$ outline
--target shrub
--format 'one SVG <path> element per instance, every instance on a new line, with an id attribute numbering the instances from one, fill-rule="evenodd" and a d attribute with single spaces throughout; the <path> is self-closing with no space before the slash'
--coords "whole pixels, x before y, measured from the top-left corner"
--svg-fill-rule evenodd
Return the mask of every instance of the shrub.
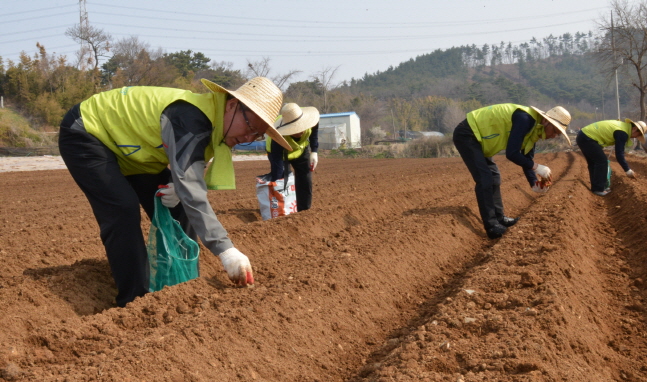
<path id="1" fill-rule="evenodd" d="M 58 126 L 63 118 L 65 111 L 60 105 L 58 101 L 49 93 L 44 93 L 37 96 L 37 97 L 30 107 L 32 115 L 34 116 L 48 125 L 53 126 Z"/>

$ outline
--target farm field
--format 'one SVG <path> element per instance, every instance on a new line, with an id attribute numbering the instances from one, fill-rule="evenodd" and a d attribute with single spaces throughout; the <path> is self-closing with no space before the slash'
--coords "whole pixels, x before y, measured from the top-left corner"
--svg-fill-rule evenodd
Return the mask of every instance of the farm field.
<path id="1" fill-rule="evenodd" d="M 255 193 L 254 176 L 268 172 L 267 161 L 235 162 L 238 190 L 209 192 L 212 206 L 237 247 L 251 259 L 256 281 L 255 288 L 234 288 L 217 258 L 201 247 L 201 278 L 147 295 L 120 309 L 114 306 L 116 291 L 89 204 L 66 170 L 0 172 L 0 381 L 145 381 L 149 382 L 214 381 L 431 381 L 570 382 L 647 381 L 647 157 L 628 154 L 627 160 L 640 178 L 629 180 L 613 159 L 612 193 L 603 199 L 590 193 L 586 162 L 580 153 L 570 152 L 537 155 L 536 161 L 551 167 L 556 182 L 546 195 L 533 194 L 520 169 L 502 156 L 495 157 L 503 175 L 502 191 L 507 215 L 522 217 L 500 240 L 487 240 L 479 218 L 471 177 L 460 158 L 430 159 L 322 159 L 313 177 L 315 191 L 312 210 L 262 222 Z M 150 222 L 145 217 L 141 224 L 146 233 Z"/>

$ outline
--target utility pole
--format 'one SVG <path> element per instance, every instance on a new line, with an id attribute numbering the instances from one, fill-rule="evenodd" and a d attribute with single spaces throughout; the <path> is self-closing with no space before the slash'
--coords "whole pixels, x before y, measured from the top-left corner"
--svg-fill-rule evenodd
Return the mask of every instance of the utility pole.
<path id="1" fill-rule="evenodd" d="M 614 64 L 617 64 L 615 45 L 614 40 L 614 36 L 613 11 L 611 11 L 611 27 L 612 45 L 612 49 L 614 56 Z M 620 120 L 620 112 L 619 97 L 618 82 L 617 67 L 615 70 L 615 77 L 616 93 L 617 109 L 618 115 L 617 119 Z"/>

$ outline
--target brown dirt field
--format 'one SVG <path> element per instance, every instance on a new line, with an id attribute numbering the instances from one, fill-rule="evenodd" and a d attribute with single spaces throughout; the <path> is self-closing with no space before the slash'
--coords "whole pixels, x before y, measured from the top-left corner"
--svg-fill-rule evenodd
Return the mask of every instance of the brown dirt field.
<path id="1" fill-rule="evenodd" d="M 645 248 L 647 229 L 647 158 L 631 156 L 627 159 L 640 178 L 630 181 L 614 161 L 613 193 L 603 199 L 588 192 L 588 174 L 583 156 L 574 152 L 538 155 L 538 161 L 551 167 L 557 178 L 549 194 L 532 194 L 519 168 L 500 155 L 506 213 L 522 218 L 501 240 L 487 240 L 480 223 L 470 175 L 460 159 L 322 159 L 316 173 L 313 210 L 263 222 L 258 212 L 253 178 L 269 168 L 265 161 L 235 162 L 239 190 L 211 192 L 212 205 L 237 246 L 251 258 L 257 283 L 255 288 L 235 288 L 228 280 L 218 259 L 202 247 L 201 278 L 145 296 L 122 308 L 113 307 L 116 292 L 90 207 L 66 170 L 0 173 L 0 259 L 0 380 L 11 381 L 396 381 L 647 381 L 647 252 Z"/>

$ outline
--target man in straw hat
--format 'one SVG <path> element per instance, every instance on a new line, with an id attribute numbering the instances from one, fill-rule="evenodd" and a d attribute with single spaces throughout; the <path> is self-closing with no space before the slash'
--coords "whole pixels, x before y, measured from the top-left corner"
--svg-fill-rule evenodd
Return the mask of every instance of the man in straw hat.
<path id="1" fill-rule="evenodd" d="M 319 111 L 313 107 L 300 107 L 295 103 L 287 103 L 281 110 L 280 118 L 274 124 L 275 128 L 285 139 L 293 150 L 290 152 L 286 151 L 283 146 L 272 137 L 266 138 L 266 148 L 271 166 L 269 181 L 275 181 L 289 175 L 289 164 L 294 168 L 297 205 L 297 211 L 302 211 L 310 209 L 312 200 L 312 174 L 318 163 L 318 135 Z"/>
<path id="2" fill-rule="evenodd" d="M 533 161 L 535 144 L 540 139 L 547 139 L 562 135 L 571 145 L 565 130 L 572 119 L 567 110 L 560 106 L 554 107 L 546 113 L 536 108 L 512 104 L 498 104 L 475 110 L 467 114 L 467 118 L 454 129 L 453 141 L 476 183 L 475 191 L 481 217 L 488 237 L 492 239 L 501 237 L 509 227 L 517 223 L 518 218 L 505 217 L 500 189 L 501 181 L 499 170 L 492 157 L 503 149 L 506 153 L 506 158 L 523 168 L 524 173 L 533 191 L 542 193 L 547 191 L 552 181 L 551 169 Z"/>
<path id="3" fill-rule="evenodd" d="M 579 131 L 576 138 L 576 142 L 587 162 L 590 178 L 591 186 L 591 190 L 595 195 L 603 196 L 607 195 L 611 190 L 606 187 L 609 161 L 603 150 L 604 147 L 615 145 L 615 154 L 617 161 L 621 166 L 628 177 L 635 178 L 635 173 L 629 166 L 626 161 L 624 155 L 625 147 L 631 147 L 632 141 L 628 138 L 637 138 L 643 145 L 645 142 L 645 135 L 647 128 L 647 124 L 642 121 L 633 121 L 626 118 L 624 122 L 616 120 L 607 120 L 596 122 L 586 126 Z"/>
<path id="4" fill-rule="evenodd" d="M 254 284 L 252 269 L 248 258 L 234 247 L 226 231 L 218 220 L 207 198 L 207 190 L 234 189 L 235 185 L 231 149 L 235 144 L 252 141 L 267 134 L 289 149 L 288 145 L 273 125 L 282 103 L 282 92 L 267 78 L 257 76 L 235 90 L 228 90 L 210 81 L 201 80 L 212 92 L 198 94 L 179 89 L 155 87 L 126 87 L 97 94 L 75 106 L 66 114 L 61 124 L 59 139 L 60 153 L 73 178 L 89 200 L 100 229 L 100 233 L 118 291 L 116 302 L 120 307 L 149 291 L 149 269 L 146 246 L 140 226 L 140 204 L 150 218 L 154 211 L 154 196 L 159 196 L 191 238 L 199 237 L 207 248 L 220 258 L 229 277 L 236 285 Z"/>

